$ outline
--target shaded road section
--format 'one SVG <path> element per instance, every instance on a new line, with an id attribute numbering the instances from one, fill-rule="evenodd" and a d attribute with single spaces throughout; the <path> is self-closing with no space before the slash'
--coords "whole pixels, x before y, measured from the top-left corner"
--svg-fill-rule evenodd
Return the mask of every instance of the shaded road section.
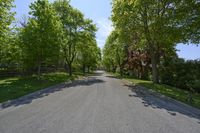
<path id="1" fill-rule="evenodd" d="M 161 99 L 150 94 L 142 92 L 137 89 L 132 88 L 123 81 L 110 76 L 104 73 L 99 71 L 96 76 L 91 77 L 82 82 L 78 82 L 64 87 L 53 88 L 39 93 L 27 99 L 23 100 L 23 99 L 8 106 L 2 106 L 0 110 L 0 133 L 200 133 L 200 116 L 194 115 L 186 108 L 182 108 L 179 104 Z"/>

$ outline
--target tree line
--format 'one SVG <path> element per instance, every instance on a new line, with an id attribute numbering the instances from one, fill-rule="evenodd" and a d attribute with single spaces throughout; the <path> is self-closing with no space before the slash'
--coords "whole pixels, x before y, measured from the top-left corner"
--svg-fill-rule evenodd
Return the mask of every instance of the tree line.
<path id="1" fill-rule="evenodd" d="M 86 18 L 79 10 L 71 6 L 69 0 L 57 0 L 51 3 L 47 0 L 37 0 L 29 5 L 30 9 L 28 17 L 24 17 L 17 25 L 14 25 L 13 22 L 15 20 L 14 15 L 15 13 L 10 10 L 14 7 L 13 0 L 4 0 L 0 2 L 0 70 L 1 72 L 9 70 L 14 71 L 18 71 L 22 73 L 33 74 L 37 74 L 39 78 L 43 69 L 53 68 L 55 69 L 64 68 L 69 74 L 71 76 L 74 70 L 82 70 L 84 74 L 87 68 L 88 71 L 97 67 L 99 63 L 101 56 L 101 52 L 97 45 L 95 34 L 97 28 L 95 24 L 91 20 Z"/>
<path id="2" fill-rule="evenodd" d="M 167 83 L 167 79 L 170 79 L 170 83 L 175 86 L 179 83 L 171 82 L 176 76 L 176 80 L 182 76 L 191 74 L 195 77 L 194 81 L 199 82 L 200 78 L 199 74 L 195 73 L 190 73 L 193 68 L 196 70 L 193 71 L 199 72 L 199 67 L 190 67 L 191 66 L 199 64 L 199 60 L 194 61 L 195 63 L 191 61 L 182 61 L 182 65 L 189 67 L 184 71 L 180 65 L 174 65 L 178 62 L 181 62 L 176 53 L 176 45 L 180 43 L 187 44 L 191 43 L 198 45 L 200 41 L 200 2 L 197 0 L 128 0 L 130 1 L 122 0 L 112 0 L 112 14 L 111 19 L 113 23 L 114 29 L 107 39 L 105 46 L 103 50 L 103 63 L 106 69 L 113 72 L 119 71 L 121 75 L 126 74 L 130 74 L 143 79 L 151 79 L 155 83 Z M 183 70 L 184 72 L 178 76 L 177 72 Z M 175 69 L 171 69 L 172 66 L 177 68 Z M 166 64 L 172 63 L 171 66 Z M 165 75 L 170 73 L 171 76 Z M 189 63 L 194 65 L 186 65 Z M 185 84 L 184 87 L 188 85 Z M 185 83 L 181 83 L 182 85 Z"/>

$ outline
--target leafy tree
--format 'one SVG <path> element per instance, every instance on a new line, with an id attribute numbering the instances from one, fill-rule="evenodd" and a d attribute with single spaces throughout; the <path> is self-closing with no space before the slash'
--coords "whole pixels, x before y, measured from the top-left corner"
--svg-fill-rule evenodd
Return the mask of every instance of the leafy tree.
<path id="1" fill-rule="evenodd" d="M 200 69 L 200 61 L 198 60 L 185 60 L 181 58 L 177 58 L 179 57 L 176 55 L 172 56 L 168 56 L 164 61 L 162 64 L 161 71 L 161 82 L 169 85 L 178 87 L 182 89 L 186 89 L 192 91 L 200 92 L 199 88 L 200 86 L 199 82 L 200 80 L 200 73 L 199 75 Z"/>
<path id="2" fill-rule="evenodd" d="M 8 43 L 7 43 L 5 48 L 4 49 L 4 55 L 2 59 L 2 61 L 5 67 L 8 69 L 10 68 L 11 70 L 15 71 L 15 69 L 21 69 L 21 49 L 19 45 L 19 36 L 18 31 L 14 30 L 12 32 L 11 30 L 8 34 L 9 37 L 7 39 Z"/>
<path id="3" fill-rule="evenodd" d="M 186 42 L 198 39 L 199 32 L 199 28 L 197 29 L 194 28 L 199 20 L 199 14 L 197 13 L 199 5 L 199 2 L 194 0 L 189 1 L 185 0 L 177 0 L 173 1 L 167 0 L 163 1 L 151 0 L 132 0 L 128 1 L 114 0 L 113 1 L 112 19 L 115 27 L 120 33 L 121 39 L 127 40 L 129 44 L 137 45 L 138 48 L 147 50 L 150 53 L 152 70 L 153 79 L 154 83 L 159 83 L 158 67 L 160 63 L 160 57 L 161 57 L 175 46 L 175 44 L 182 42 Z M 124 35 L 129 34 L 126 36 Z"/>
<path id="4" fill-rule="evenodd" d="M 78 55 L 78 57 L 77 57 L 79 61 L 82 66 L 82 70 L 85 75 L 86 69 L 87 67 L 88 71 L 89 71 L 91 67 L 96 68 L 100 59 L 99 55 L 100 51 L 100 50 L 97 46 L 97 45 L 96 41 L 94 37 L 91 38 L 86 39 L 88 38 L 83 39 L 83 43 L 80 46 L 78 52 L 79 50 Z"/>
<path id="5" fill-rule="evenodd" d="M 9 36 L 11 28 L 10 27 L 11 24 L 14 19 L 14 12 L 11 12 L 11 8 L 14 7 L 13 4 L 13 0 L 1 0 L 0 5 L 0 66 L 3 62 L 3 59 L 4 61 L 6 57 L 7 59 L 6 54 L 7 50 L 9 46 L 7 45 L 9 42 L 9 38 L 10 40 Z"/>
<path id="6" fill-rule="evenodd" d="M 97 45 L 97 43 L 95 37 L 96 26 L 92 24 L 92 22 L 91 20 L 87 20 L 85 21 L 89 24 L 87 25 L 92 25 L 87 29 L 85 29 L 85 30 L 81 32 L 80 37 L 79 43 L 77 51 L 78 51 L 78 59 L 80 63 L 82 66 L 83 73 L 85 74 L 86 68 L 87 68 L 89 73 L 91 67 L 92 68 L 96 68 L 97 65 L 100 57 L 99 56 L 100 50 Z"/>
<path id="7" fill-rule="evenodd" d="M 22 29 L 21 33 L 22 47 L 24 55 L 24 59 L 26 67 L 29 68 L 33 68 L 37 67 L 37 69 L 38 79 L 40 76 L 42 64 L 48 64 L 48 63 L 53 61 L 54 62 L 58 59 L 60 47 L 59 47 L 61 40 L 61 36 L 62 32 L 61 23 L 59 20 L 55 11 L 51 4 L 46 0 L 38 0 L 33 3 L 30 6 L 31 11 L 28 13 L 32 16 L 28 19 L 27 25 L 23 28 Z"/>
<path id="8" fill-rule="evenodd" d="M 106 43 L 103 50 L 103 63 L 107 70 L 110 71 L 114 72 L 115 73 L 117 68 L 117 64 L 115 58 L 115 53 L 111 46 L 111 42 L 110 44 L 107 38 Z"/>
<path id="9" fill-rule="evenodd" d="M 118 33 L 117 31 L 113 31 L 109 36 L 107 39 L 104 49 L 104 63 L 109 66 L 113 66 L 112 67 L 114 73 L 117 65 L 118 67 L 119 67 L 121 76 L 123 75 L 123 70 L 125 65 L 126 57 L 127 57 L 126 54 L 126 45 L 124 43 L 120 42 L 119 38 L 118 37 Z M 114 65 L 115 63 L 116 65 Z"/>
<path id="10" fill-rule="evenodd" d="M 144 79 L 148 79 L 149 78 L 148 76 L 150 67 L 149 66 L 151 62 L 150 59 L 149 54 L 148 52 L 131 48 L 129 48 L 128 53 L 128 58 L 126 66 L 129 70 L 131 70 L 132 73 L 130 74 L 136 76 L 138 78 Z"/>
<path id="11" fill-rule="evenodd" d="M 62 37 L 61 50 L 62 48 L 63 57 L 65 61 L 68 71 L 70 76 L 72 75 L 72 65 L 77 55 L 78 49 L 80 43 L 80 39 L 81 41 L 83 36 L 82 34 L 86 31 L 95 31 L 96 29 L 95 25 L 93 25 L 91 20 L 87 19 L 84 19 L 84 16 L 79 10 L 75 9 L 70 5 L 68 0 L 60 0 L 54 2 L 54 8 L 56 9 L 58 16 L 59 16 L 63 26 L 64 33 Z"/>
<path id="12" fill-rule="evenodd" d="M 95 33 L 97 29 L 95 24 L 93 24 L 92 20 L 84 18 L 84 15 L 78 10 L 74 8 L 70 5 L 68 0 L 58 0 L 51 4 L 48 0 L 38 0 L 32 3 L 31 2 L 29 16 L 27 17 L 23 17 L 23 20 L 20 22 L 21 26 L 12 28 L 11 23 L 14 18 L 13 16 L 14 14 L 10 10 L 13 6 L 12 4 L 13 0 L 2 0 L 0 4 L 0 65 L 6 69 L 13 68 L 12 71 L 16 71 L 19 67 L 21 72 L 24 70 L 31 73 L 27 74 L 37 73 L 39 79 L 42 71 L 48 68 L 53 66 L 57 68 L 58 65 L 66 64 L 66 68 L 71 76 L 72 74 L 72 66 L 75 64 L 74 61 L 80 59 L 78 66 L 79 65 L 85 66 L 89 70 L 97 67 L 100 59 L 100 54 L 101 52 L 97 45 L 95 38 Z"/>

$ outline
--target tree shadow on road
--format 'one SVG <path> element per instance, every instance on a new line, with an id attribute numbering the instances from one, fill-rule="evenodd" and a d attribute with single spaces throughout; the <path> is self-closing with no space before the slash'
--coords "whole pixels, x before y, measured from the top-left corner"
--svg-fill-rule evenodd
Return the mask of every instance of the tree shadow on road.
<path id="1" fill-rule="evenodd" d="M 173 100 L 161 95 L 154 92 L 150 92 L 150 91 L 145 89 L 145 88 L 135 85 L 136 86 L 130 85 L 124 85 L 130 88 L 128 89 L 132 91 L 130 95 L 129 93 L 129 97 L 136 97 L 142 99 L 142 104 L 146 107 L 150 107 L 154 109 L 165 109 L 170 115 L 174 116 L 178 115 L 176 114 L 179 113 L 188 116 L 188 117 L 197 119 L 199 121 L 198 123 L 200 124 L 200 112 L 199 110 L 188 106 L 180 103 L 174 100 Z"/>
<path id="2" fill-rule="evenodd" d="M 89 77 L 83 80 L 76 80 L 75 82 L 71 82 L 71 83 L 65 85 L 65 87 L 69 87 L 84 86 L 89 86 L 95 84 L 103 83 L 106 81 L 97 78 L 95 77 Z"/>
<path id="3" fill-rule="evenodd" d="M 110 75 L 105 76 L 108 78 L 121 79 L 123 78 L 121 77 L 114 76 Z"/>
<path id="4" fill-rule="evenodd" d="M 12 106 L 16 107 L 18 106 L 32 103 L 32 101 L 38 99 L 42 98 L 46 96 L 49 96 L 50 94 L 65 90 L 66 89 L 72 88 L 71 89 L 73 88 L 71 87 L 86 86 L 90 86 L 96 84 L 102 83 L 105 82 L 105 81 L 98 79 L 94 77 L 89 77 L 89 78 L 82 80 L 77 80 L 66 83 L 59 84 L 51 87 L 45 88 L 47 89 L 40 90 L 36 92 L 32 93 L 17 99 L 8 101 L 0 104 L 0 110 L 2 110 Z"/>

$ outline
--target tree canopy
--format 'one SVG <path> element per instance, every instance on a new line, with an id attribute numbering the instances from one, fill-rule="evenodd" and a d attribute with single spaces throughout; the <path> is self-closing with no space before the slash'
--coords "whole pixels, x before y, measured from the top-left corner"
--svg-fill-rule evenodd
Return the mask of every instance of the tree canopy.
<path id="1" fill-rule="evenodd" d="M 10 41 L 10 33 L 12 29 L 11 30 L 10 26 L 14 19 L 14 12 L 11 12 L 11 8 L 14 7 L 13 2 L 13 0 L 1 0 L 0 5 L 0 65 L 3 65 L 7 57 L 6 56 L 8 53 L 7 48 L 9 47 L 8 45 Z"/>
<path id="2" fill-rule="evenodd" d="M 190 43 L 190 42 L 198 44 L 200 32 L 199 31 L 199 24 L 198 26 L 200 15 L 199 17 L 200 2 L 195 0 L 176 0 L 172 1 L 168 0 L 131 0 L 127 1 L 121 0 L 112 0 L 112 14 L 111 18 L 115 29 L 118 33 L 117 39 L 121 44 L 122 48 L 124 44 L 130 50 L 127 50 L 124 59 L 125 61 L 131 50 L 133 51 L 141 53 L 146 53 L 146 55 L 149 55 L 151 63 L 149 64 L 151 69 L 153 83 L 159 83 L 159 67 L 161 62 L 164 57 L 174 53 L 175 48 L 176 44 L 181 43 Z M 105 58 L 109 58 L 106 55 Z M 108 38 L 110 38 L 111 34 Z"/>
<path id="3" fill-rule="evenodd" d="M 14 18 L 14 13 L 11 12 L 11 8 L 13 7 L 13 0 L 4 0 L 0 4 L 0 14 L 2 19 L 0 19 L 0 44 L 1 64 L 2 71 L 7 71 L 9 66 L 11 66 L 11 61 L 18 65 L 15 66 L 13 71 L 17 71 L 21 73 L 32 74 L 37 74 L 39 79 L 42 72 L 64 69 L 72 76 L 74 66 L 79 66 L 78 71 L 83 69 L 83 63 L 88 68 L 88 72 L 91 69 L 95 69 L 100 59 L 100 50 L 97 45 L 95 33 L 97 30 L 96 26 L 93 21 L 85 17 L 79 10 L 75 8 L 70 5 L 70 1 L 66 0 L 57 0 L 52 3 L 47 0 L 37 0 L 30 4 L 30 11 L 28 16 L 23 18 L 25 19 L 19 23 L 22 25 L 15 26 L 11 25 L 12 21 Z M 10 36 L 9 37 L 6 42 L 6 36 Z"/>
<path id="4" fill-rule="evenodd" d="M 92 25 L 92 20 L 86 19 L 85 19 L 83 14 L 78 10 L 73 8 L 69 3 L 69 1 L 65 0 L 61 0 L 59 1 L 55 1 L 54 3 L 54 7 L 62 23 L 63 27 L 64 34 L 62 38 L 62 42 L 61 46 L 63 54 L 67 68 L 70 75 L 72 74 L 72 63 L 73 63 L 76 56 L 77 56 L 78 48 L 80 44 L 83 39 L 89 39 L 84 35 L 91 34 L 95 35 L 96 27 L 93 23 Z M 88 36 L 94 38 L 95 36 Z"/>

